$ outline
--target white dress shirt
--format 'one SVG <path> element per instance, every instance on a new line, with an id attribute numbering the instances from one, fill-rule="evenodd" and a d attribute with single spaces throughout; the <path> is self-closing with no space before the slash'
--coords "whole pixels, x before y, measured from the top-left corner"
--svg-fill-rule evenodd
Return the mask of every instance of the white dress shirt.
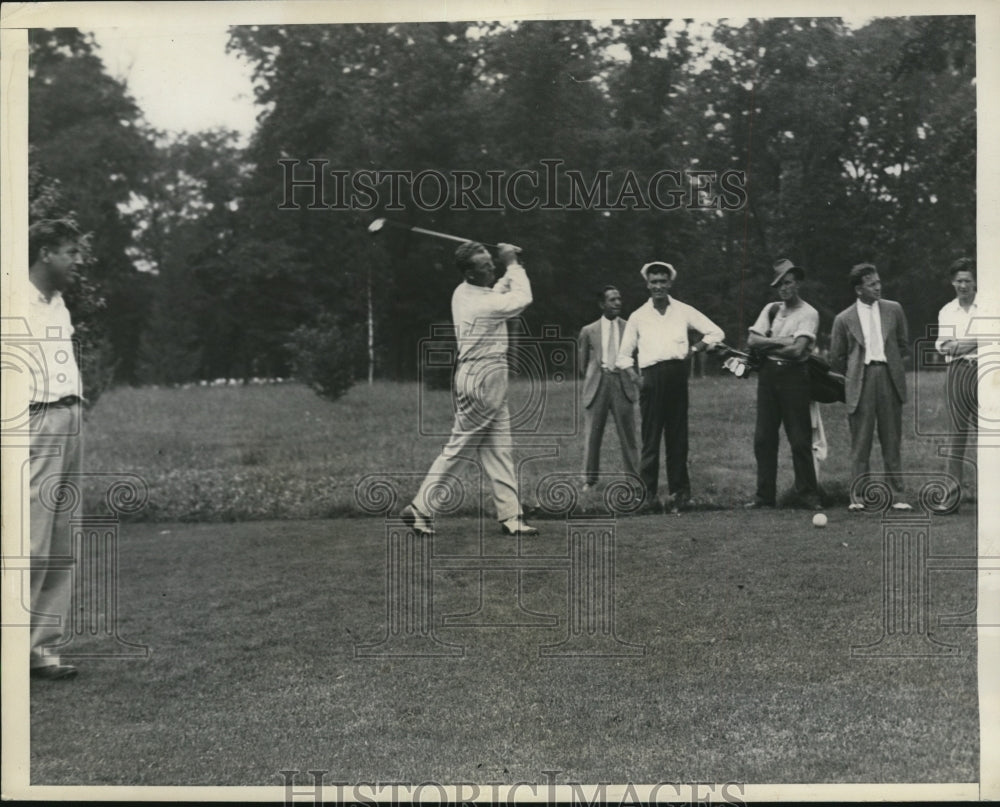
<path id="1" fill-rule="evenodd" d="M 81 396 L 81 378 L 75 355 L 72 338 L 74 331 L 69 313 L 60 292 L 54 292 L 49 300 L 32 284 L 29 296 L 28 323 L 32 340 L 22 344 L 37 363 L 38 372 L 30 372 L 29 402 L 34 403 L 51 403 L 67 396 Z"/>
<path id="2" fill-rule="evenodd" d="M 945 350 L 943 342 L 951 340 L 958 340 L 974 338 L 974 334 L 971 329 L 971 324 L 977 313 L 977 306 L 975 299 L 970 305 L 968 311 L 964 310 L 956 298 L 940 309 L 938 317 L 939 335 L 935 342 L 936 349 L 944 355 L 947 363 L 960 359 L 972 360 L 977 357 L 978 349 L 969 352 L 961 356 L 956 356 Z"/>
<path id="3" fill-rule="evenodd" d="M 532 301 L 531 287 L 524 268 L 516 263 L 508 266 L 505 275 L 491 288 L 464 282 L 455 289 L 452 301 L 452 313 L 458 347 L 459 360 L 469 360 L 490 357 L 505 357 L 508 347 L 507 320 L 521 313 Z"/>
<path id="4" fill-rule="evenodd" d="M 881 327 L 881 316 L 877 300 L 869 305 L 858 300 L 856 306 L 865 342 L 865 364 L 875 361 L 886 362 L 884 347 L 884 338 Z"/>
<path id="5" fill-rule="evenodd" d="M 722 341 L 724 333 L 715 323 L 691 306 L 667 296 L 669 303 L 663 314 L 657 311 L 651 299 L 634 311 L 628 320 L 623 334 L 616 364 L 618 368 L 623 369 L 633 366 L 633 354 L 638 347 L 638 368 L 643 369 L 661 361 L 684 359 L 690 354 L 688 331 L 692 329 L 700 332 L 705 343 L 711 345 Z"/>

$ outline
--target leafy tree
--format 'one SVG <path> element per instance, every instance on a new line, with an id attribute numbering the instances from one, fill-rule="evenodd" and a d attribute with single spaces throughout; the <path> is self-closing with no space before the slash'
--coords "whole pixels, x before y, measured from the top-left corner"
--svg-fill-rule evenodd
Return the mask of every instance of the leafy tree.
<path id="1" fill-rule="evenodd" d="M 134 377 L 135 350 L 144 318 L 144 301 L 136 288 L 141 282 L 127 252 L 132 239 L 134 216 L 127 212 L 134 191 L 142 186 L 153 149 L 152 138 L 144 128 L 139 109 L 122 84 L 108 75 L 95 51 L 93 37 L 74 28 L 29 30 L 29 136 L 31 165 L 46 182 L 56 183 L 64 208 L 73 211 L 81 229 L 92 234 L 87 278 L 106 305 L 80 314 L 85 326 L 103 330 L 114 354 L 115 378 L 128 381 Z"/>

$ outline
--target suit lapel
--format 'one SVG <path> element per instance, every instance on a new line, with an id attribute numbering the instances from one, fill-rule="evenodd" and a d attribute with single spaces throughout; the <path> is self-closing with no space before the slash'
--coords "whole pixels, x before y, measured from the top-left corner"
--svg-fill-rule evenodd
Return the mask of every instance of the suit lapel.
<path id="1" fill-rule="evenodd" d="M 850 307 L 846 320 L 848 328 L 854 336 L 857 342 L 863 347 L 865 343 L 864 336 L 859 317 L 856 303 Z"/>
<path id="2" fill-rule="evenodd" d="M 888 336 L 891 325 L 891 316 L 887 305 L 885 305 L 885 301 L 879 301 L 880 320 L 883 342 L 883 348 L 884 352 L 888 342 Z"/>

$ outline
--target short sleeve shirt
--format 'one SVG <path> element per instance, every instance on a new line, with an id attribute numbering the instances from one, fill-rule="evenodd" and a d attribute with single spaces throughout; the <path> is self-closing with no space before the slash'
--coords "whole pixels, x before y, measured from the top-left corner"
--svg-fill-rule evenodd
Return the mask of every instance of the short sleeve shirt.
<path id="1" fill-rule="evenodd" d="M 764 307 L 756 321 L 750 328 L 750 332 L 763 336 L 767 336 L 769 329 L 771 337 L 786 337 L 797 338 L 801 336 L 808 337 L 811 345 L 815 342 L 819 325 L 819 315 L 816 309 L 804 301 L 800 301 L 799 305 L 793 309 L 787 309 L 784 303 L 770 303 Z M 770 311 L 774 305 L 778 306 L 772 325 L 770 321 Z M 804 362 L 808 357 L 808 353 L 801 358 Z"/>

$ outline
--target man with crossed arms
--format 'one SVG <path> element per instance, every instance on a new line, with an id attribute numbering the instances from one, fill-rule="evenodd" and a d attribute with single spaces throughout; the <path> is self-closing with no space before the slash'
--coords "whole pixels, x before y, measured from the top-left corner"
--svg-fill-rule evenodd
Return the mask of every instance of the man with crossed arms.
<path id="1" fill-rule="evenodd" d="M 627 473 L 638 476 L 638 449 L 635 430 L 634 411 L 637 389 L 632 378 L 617 368 L 618 350 L 626 323 L 619 316 L 622 306 L 621 294 L 618 289 L 609 285 L 602 290 L 600 300 L 602 315 L 599 319 L 583 327 L 579 337 L 579 366 L 584 375 L 582 398 L 584 408 L 586 437 L 584 467 L 584 491 L 590 490 L 596 484 L 599 472 L 601 444 L 609 410 L 614 417 L 623 457 L 624 468 Z"/>
<path id="2" fill-rule="evenodd" d="M 453 292 L 452 311 L 458 350 L 458 362 L 454 380 L 456 415 L 450 439 L 431 467 L 412 503 L 401 511 L 402 519 L 419 534 L 433 535 L 434 498 L 433 489 L 456 475 L 470 454 L 475 456 L 491 482 L 498 520 L 504 535 L 537 535 L 538 531 L 523 521 L 511 448 L 510 417 L 507 400 L 508 376 L 507 352 L 508 346 L 507 321 L 524 311 L 532 301 L 531 287 L 525 270 L 517 261 L 518 248 L 502 243 L 498 245 L 498 255 L 505 268 L 505 275 L 494 285 L 496 270 L 490 253 L 481 243 L 469 242 L 459 246 L 455 254 L 455 263 L 465 280 Z"/>
<path id="3" fill-rule="evenodd" d="M 640 271 L 651 297 L 630 316 L 624 331 L 616 365 L 627 372 L 640 387 L 640 402 L 642 447 L 640 474 L 645 490 L 643 511 L 659 510 L 657 497 L 661 435 L 665 439 L 667 476 L 670 494 L 670 513 L 675 514 L 690 504 L 691 491 L 688 470 L 688 377 L 690 370 L 689 356 L 722 341 L 724 333 L 717 325 L 693 307 L 671 297 L 669 293 L 677 273 L 672 265 L 657 261 L 645 264 Z M 691 329 L 703 335 L 697 343 L 691 344 L 689 338 Z M 641 382 L 632 365 L 637 350 Z"/>
<path id="4" fill-rule="evenodd" d="M 978 341 L 975 336 L 974 322 L 978 312 L 976 297 L 977 289 L 975 260 L 961 257 L 951 265 L 948 272 L 957 297 L 940 309 L 938 317 L 939 334 L 935 344 L 937 350 L 944 356 L 948 366 L 946 388 L 953 443 L 947 462 L 948 484 L 948 499 L 954 502 L 954 507 L 941 509 L 945 513 L 957 513 L 962 493 L 961 487 L 966 456 L 971 449 L 971 462 L 976 462 L 975 450 L 978 427 Z"/>

